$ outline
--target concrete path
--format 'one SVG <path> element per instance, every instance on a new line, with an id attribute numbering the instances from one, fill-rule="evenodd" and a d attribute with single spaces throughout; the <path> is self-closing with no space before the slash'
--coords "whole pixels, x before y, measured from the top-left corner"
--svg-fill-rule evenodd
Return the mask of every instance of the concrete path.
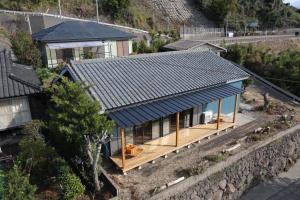
<path id="1" fill-rule="evenodd" d="M 300 160 L 298 160 L 298 162 L 287 172 L 282 173 L 277 177 L 273 179 L 259 184 L 246 193 L 245 195 L 241 197 L 241 200 L 300 200 Z"/>

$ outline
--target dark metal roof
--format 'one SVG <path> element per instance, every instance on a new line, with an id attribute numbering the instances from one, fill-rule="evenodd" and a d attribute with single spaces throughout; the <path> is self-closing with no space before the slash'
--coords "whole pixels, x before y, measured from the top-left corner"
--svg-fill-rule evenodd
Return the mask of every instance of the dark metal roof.
<path id="1" fill-rule="evenodd" d="M 222 85 L 222 86 L 206 89 L 195 92 L 174 97 L 163 100 L 159 100 L 151 103 L 145 104 L 130 108 L 124 109 L 117 111 L 109 113 L 109 117 L 115 121 L 120 127 L 129 127 L 135 125 L 139 125 L 147 121 L 150 121 L 165 117 L 171 114 L 185 110 L 193 107 L 197 105 L 208 103 L 213 101 L 241 93 L 243 90 L 230 85 Z"/>
<path id="2" fill-rule="evenodd" d="M 217 51 L 228 51 L 224 48 L 207 42 L 200 41 L 188 40 L 178 40 L 178 41 L 165 45 L 164 48 L 168 50 L 180 51 L 181 50 L 192 50 L 194 49 L 201 50 L 201 47 L 209 46 Z"/>
<path id="3" fill-rule="evenodd" d="M 35 72 L 31 67 L 13 63 L 10 57 L 9 52 L 5 51 L 1 51 L 0 54 L 0 99 L 27 95 L 36 93 L 40 92 L 40 87 L 41 83 Z"/>
<path id="4" fill-rule="evenodd" d="M 71 21 L 66 21 L 51 27 L 42 30 L 32 35 L 33 39 L 39 41 L 51 43 L 58 42 L 69 42 L 82 41 L 115 40 L 122 40 L 136 37 L 134 35 L 111 27 L 107 25 L 100 24 L 93 22 Z"/>
<path id="5" fill-rule="evenodd" d="M 101 59 L 72 62 L 68 70 L 74 79 L 84 81 L 91 85 L 90 91 L 93 97 L 101 103 L 103 110 L 110 110 L 146 102 L 198 90 L 208 87 L 248 78 L 248 74 L 230 62 L 218 56 L 211 52 L 187 51 L 176 51 L 164 53 L 150 54 L 110 59 Z"/>

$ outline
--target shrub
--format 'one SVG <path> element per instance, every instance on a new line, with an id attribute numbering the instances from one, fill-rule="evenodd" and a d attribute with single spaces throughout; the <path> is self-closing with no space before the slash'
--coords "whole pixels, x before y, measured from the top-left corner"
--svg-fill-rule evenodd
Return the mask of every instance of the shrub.
<path id="1" fill-rule="evenodd" d="M 23 173 L 17 165 L 16 165 L 7 173 L 6 178 L 6 184 L 4 192 L 4 195 L 5 199 L 22 200 L 34 200 L 35 198 L 36 186 L 31 185 L 29 182 L 29 177 Z"/>
<path id="2" fill-rule="evenodd" d="M 21 64 L 33 66 L 35 68 L 41 67 L 42 63 L 41 61 L 41 57 L 40 53 L 32 39 L 30 35 L 24 32 L 17 32 L 11 36 L 11 39 L 12 49 L 19 63 Z"/>
<path id="3" fill-rule="evenodd" d="M 204 173 L 208 167 L 207 165 L 196 165 L 198 166 L 194 166 L 188 170 L 188 175 L 191 176 L 198 175 Z"/>
<path id="4" fill-rule="evenodd" d="M 4 173 L 0 168 L 0 199 L 4 199 Z"/>
<path id="5" fill-rule="evenodd" d="M 130 4 L 130 0 L 103 0 L 102 3 L 102 7 L 105 12 L 111 15 L 111 17 L 115 19 L 121 17 L 127 9 L 128 8 Z"/>
<path id="6" fill-rule="evenodd" d="M 219 162 L 224 160 L 229 156 L 228 153 L 218 153 L 220 154 L 213 155 L 209 155 L 205 156 L 205 159 L 211 162 Z"/>
<path id="7" fill-rule="evenodd" d="M 45 183 L 48 178 L 53 176 L 56 172 L 53 172 L 53 166 L 52 162 L 57 156 L 57 155 L 54 149 L 46 144 L 43 137 L 36 132 L 33 132 L 38 130 L 37 127 L 33 128 L 35 125 L 30 124 L 28 127 L 25 127 L 24 130 L 29 129 L 26 131 L 33 131 L 31 134 L 25 135 L 19 144 L 20 146 L 20 153 L 18 156 L 18 158 L 21 163 L 31 175 L 31 178 L 34 182 Z"/>
<path id="8" fill-rule="evenodd" d="M 61 196 L 62 194 L 62 199 L 66 200 L 70 200 L 75 199 L 83 195 L 85 190 L 85 188 L 80 179 L 75 175 L 71 173 L 66 173 L 68 174 L 64 174 L 59 178 L 61 179 L 62 191 Z"/>

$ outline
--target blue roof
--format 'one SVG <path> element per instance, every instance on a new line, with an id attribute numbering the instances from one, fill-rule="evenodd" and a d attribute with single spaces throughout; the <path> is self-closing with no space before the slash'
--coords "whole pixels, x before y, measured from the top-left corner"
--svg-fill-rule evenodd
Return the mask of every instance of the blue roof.
<path id="1" fill-rule="evenodd" d="M 143 104 L 135 107 L 127 108 L 116 111 L 109 113 L 109 117 L 115 121 L 120 127 L 129 127 L 135 125 L 139 125 L 145 122 L 154 120 L 188 109 L 201 104 L 209 103 L 213 101 L 227 97 L 241 93 L 243 90 L 230 85 L 223 85 L 221 86 L 215 87 L 202 90 L 170 98 L 156 101 L 151 103 Z"/>
<path id="2" fill-rule="evenodd" d="M 51 27 L 42 30 L 32 35 L 33 39 L 39 41 L 51 43 L 60 42 L 92 41 L 113 40 L 127 40 L 135 37 L 133 34 L 125 32 L 107 25 L 99 24 L 95 22 L 70 21 L 66 21 Z"/>
<path id="3" fill-rule="evenodd" d="M 248 78 L 249 74 L 244 71 L 230 62 L 211 52 L 187 51 L 175 51 L 173 52 L 140 55 L 121 58 L 88 60 L 84 61 L 72 62 L 68 69 L 72 76 L 76 80 L 83 81 L 90 85 L 90 92 L 93 97 L 101 103 L 103 111 L 110 111 L 130 106 L 157 100 L 203 89 L 209 87 L 216 86 Z"/>

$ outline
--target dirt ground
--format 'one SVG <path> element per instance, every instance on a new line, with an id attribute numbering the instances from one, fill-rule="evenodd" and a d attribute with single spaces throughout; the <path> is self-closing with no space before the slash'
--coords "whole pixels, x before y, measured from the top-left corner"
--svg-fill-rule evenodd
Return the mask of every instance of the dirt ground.
<path id="1" fill-rule="evenodd" d="M 300 123 L 300 108 L 285 102 L 278 96 L 274 95 L 269 97 L 273 105 L 279 105 L 279 111 L 269 114 L 264 111 L 250 110 L 242 110 L 242 114 L 255 119 L 251 122 L 238 127 L 226 133 L 222 132 L 219 136 L 214 136 L 209 140 L 205 140 L 199 144 L 193 144 L 190 149 L 184 148 L 177 154 L 175 153 L 170 154 L 166 159 L 162 158 L 158 159 L 155 164 L 145 164 L 141 170 L 135 169 L 128 172 L 128 175 L 122 175 L 120 171 L 108 164 L 105 168 L 108 172 L 112 180 L 114 180 L 121 189 L 122 196 L 126 199 L 148 199 L 154 189 L 177 179 L 183 176 L 188 177 L 187 171 L 193 166 L 196 166 L 203 161 L 203 157 L 219 153 L 230 146 L 239 139 L 240 139 L 250 134 L 259 127 L 264 127 L 266 123 L 274 121 L 280 115 L 291 112 L 295 114 L 296 123 Z M 264 102 L 262 94 L 266 91 L 262 86 L 255 84 L 247 88 L 246 92 L 243 94 L 242 103 L 254 108 L 262 106 Z M 238 149 L 247 148 L 247 145 L 243 145 Z"/>

